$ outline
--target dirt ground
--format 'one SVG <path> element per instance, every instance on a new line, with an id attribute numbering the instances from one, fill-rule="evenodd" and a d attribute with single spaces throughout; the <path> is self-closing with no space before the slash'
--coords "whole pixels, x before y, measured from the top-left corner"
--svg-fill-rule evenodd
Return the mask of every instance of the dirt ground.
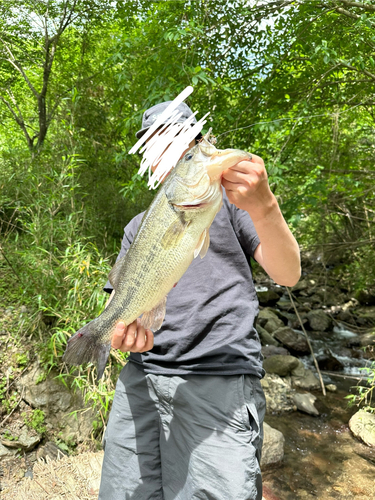
<path id="1" fill-rule="evenodd" d="M 7 467 L 6 463 L 2 464 L 3 473 L 0 479 L 2 486 L 0 493 L 0 500 L 92 500 L 98 496 L 101 469 L 103 457 L 103 452 L 87 452 L 76 456 L 65 456 L 59 460 L 50 460 L 47 456 L 47 461 L 38 460 L 32 469 L 33 477 L 24 477 L 24 470 L 21 463 L 18 478 L 16 470 Z"/>

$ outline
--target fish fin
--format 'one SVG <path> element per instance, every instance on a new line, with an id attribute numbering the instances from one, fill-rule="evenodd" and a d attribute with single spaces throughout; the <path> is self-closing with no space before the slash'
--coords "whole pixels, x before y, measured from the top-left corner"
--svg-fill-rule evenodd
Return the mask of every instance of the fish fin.
<path id="1" fill-rule="evenodd" d="M 208 229 L 205 229 L 202 234 L 200 238 L 197 246 L 195 250 L 194 251 L 194 258 L 196 258 L 199 254 L 201 258 L 201 259 L 205 256 L 209 247 L 210 242 L 210 238 Z"/>
<path id="2" fill-rule="evenodd" d="M 190 223 L 189 221 L 186 222 L 179 218 L 172 223 L 168 228 L 165 233 L 161 241 L 162 248 L 174 247 L 178 245 L 186 229 Z"/>
<path id="3" fill-rule="evenodd" d="M 103 343 L 99 342 L 100 338 L 95 335 L 96 328 L 95 323 L 95 319 L 80 329 L 77 333 L 68 340 L 65 352 L 63 356 L 63 361 L 69 364 L 78 366 L 84 363 L 91 362 L 96 363 L 97 369 L 97 381 L 102 377 L 108 359 L 111 346 L 111 342 Z"/>
<path id="4" fill-rule="evenodd" d="M 155 331 L 159 330 L 163 322 L 166 312 L 166 305 L 167 295 L 159 303 L 156 307 L 149 311 L 143 313 L 141 320 L 141 325 L 145 328 L 150 330 Z"/>
<path id="5" fill-rule="evenodd" d="M 108 276 L 109 281 L 112 286 L 115 290 L 118 286 L 119 280 L 121 275 L 121 271 L 122 263 L 123 263 L 126 256 L 126 254 L 117 261 L 111 270 Z"/>

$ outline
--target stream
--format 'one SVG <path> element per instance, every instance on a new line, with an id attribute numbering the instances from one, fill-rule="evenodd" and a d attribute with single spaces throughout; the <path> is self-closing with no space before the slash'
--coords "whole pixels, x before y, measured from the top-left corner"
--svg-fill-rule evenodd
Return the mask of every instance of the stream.
<path id="1" fill-rule="evenodd" d="M 328 333 L 325 338 L 314 338 L 314 332 L 309 332 L 315 354 L 319 356 L 326 347 L 330 348 L 331 352 L 342 364 L 342 368 L 336 373 L 345 377 L 323 375 L 325 384 L 336 384 L 337 392 L 330 392 L 324 397 L 321 392 L 315 391 L 317 398 L 315 405 L 321 415 L 317 417 L 298 412 L 275 415 L 267 415 L 265 421 L 271 426 L 282 432 L 285 438 L 284 459 L 280 466 L 263 473 L 265 499 L 273 500 L 317 499 L 322 500 L 352 499 L 375 500 L 375 450 L 363 444 L 354 437 L 348 427 L 348 421 L 359 408 L 349 407 L 345 396 L 354 391 L 353 387 L 359 382 L 352 377 L 364 375 L 362 368 L 370 363 L 363 355 L 361 348 L 347 349 L 347 340 L 357 335 L 340 325 Z M 300 358 L 307 368 L 313 368 L 313 361 L 311 355 Z"/>

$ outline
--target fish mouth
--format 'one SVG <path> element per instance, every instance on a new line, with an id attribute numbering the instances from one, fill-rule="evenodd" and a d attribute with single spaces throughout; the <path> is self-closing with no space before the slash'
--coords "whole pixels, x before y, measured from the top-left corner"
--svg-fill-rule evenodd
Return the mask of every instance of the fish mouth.
<path id="1" fill-rule="evenodd" d="M 211 181 L 218 179 L 225 170 L 232 167 L 241 161 L 246 160 L 251 160 L 251 154 L 241 150 L 229 149 L 224 150 L 217 150 L 211 157 L 210 161 L 206 166 L 206 170 L 209 177 Z"/>
<path id="2" fill-rule="evenodd" d="M 173 204 L 173 207 L 178 210 L 193 210 L 202 208 L 208 204 L 206 203 L 200 203 L 196 204 Z"/>

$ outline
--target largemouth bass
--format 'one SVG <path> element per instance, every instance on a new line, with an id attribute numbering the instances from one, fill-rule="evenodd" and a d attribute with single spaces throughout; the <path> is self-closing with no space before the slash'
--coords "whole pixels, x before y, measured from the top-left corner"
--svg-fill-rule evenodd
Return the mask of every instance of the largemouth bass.
<path id="1" fill-rule="evenodd" d="M 188 268 L 193 259 L 199 255 L 203 258 L 209 246 L 209 229 L 222 204 L 221 173 L 243 160 L 252 158 L 250 154 L 240 150 L 227 149 L 219 150 L 209 142 L 209 132 L 202 141 L 188 151 L 165 180 L 143 218 L 133 242 L 125 256 L 116 263 L 109 274 L 109 280 L 115 291 L 114 297 L 100 316 L 88 323 L 69 339 L 63 360 L 68 363 L 78 365 L 87 362 L 95 362 L 97 366 L 98 379 L 102 376 L 108 358 L 115 326 L 121 319 L 127 326 L 142 315 L 141 322 L 145 328 L 157 331 L 161 326 L 165 315 L 167 294 L 179 280 Z"/>

